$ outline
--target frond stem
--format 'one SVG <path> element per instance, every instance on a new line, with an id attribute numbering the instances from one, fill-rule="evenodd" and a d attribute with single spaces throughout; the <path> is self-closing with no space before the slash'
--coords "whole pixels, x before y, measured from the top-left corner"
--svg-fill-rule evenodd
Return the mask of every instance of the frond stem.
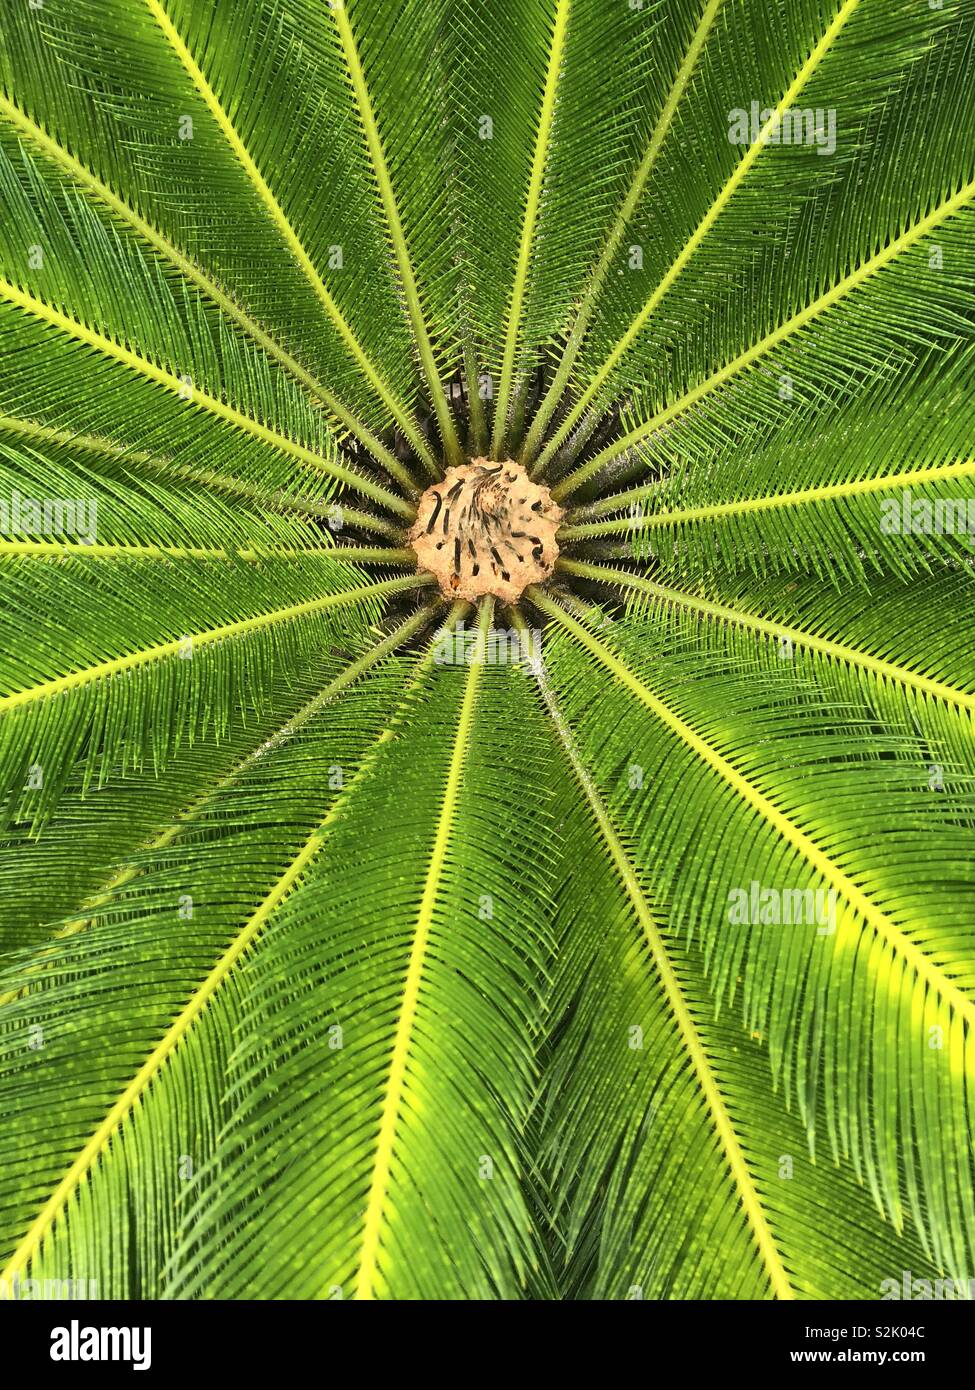
<path id="1" fill-rule="evenodd" d="M 0 540 L 0 557 L 40 558 L 81 557 L 93 560 L 127 558 L 155 560 L 233 560 L 257 562 L 267 559 L 290 558 L 334 558 L 357 563 L 408 566 L 416 563 L 415 553 L 408 549 L 357 546 L 283 547 L 244 547 L 236 549 L 117 543 L 94 543 L 58 541 L 14 541 Z"/>
<path id="2" fill-rule="evenodd" d="M 448 460 L 455 464 L 462 462 L 462 451 L 454 420 L 449 407 L 426 324 L 419 291 L 380 134 L 360 57 L 345 4 L 343 0 L 330 8 L 339 36 L 351 85 L 357 104 L 372 168 L 384 210 L 394 254 L 413 332 Z M 421 456 L 435 480 L 440 474 L 426 449 Z"/>
<path id="3" fill-rule="evenodd" d="M 373 597 L 380 597 L 435 583 L 432 575 L 419 574 L 357 587 L 336 595 L 328 595 L 147 647 L 38 684 L 0 699 L 0 715 L 25 706 L 101 680 L 106 680 L 150 663 L 176 656 L 189 645 L 192 650 L 228 639 L 244 637 L 262 629 L 293 621 L 333 608 L 343 607 Z"/>
<path id="4" fill-rule="evenodd" d="M 546 76 L 539 114 L 532 164 L 524 208 L 520 240 L 508 310 L 505 343 L 494 420 L 492 451 L 494 459 L 502 458 L 507 431 L 510 401 L 514 383 L 515 361 L 521 330 L 521 319 L 527 287 L 555 114 L 558 83 L 564 52 L 571 0 L 558 0 L 552 32 Z"/>
<path id="5" fill-rule="evenodd" d="M 975 460 L 961 460 L 953 463 L 824 485 L 788 492 L 657 512 L 640 512 L 607 521 L 574 523 L 560 529 L 559 542 L 569 542 L 682 525 L 691 522 L 709 522 L 727 517 L 814 504 L 927 484 L 936 481 L 975 476 Z M 636 505 L 659 492 L 659 483 L 651 483 L 603 499 L 579 509 L 579 513 L 594 516 Z"/>
<path id="6" fill-rule="evenodd" d="M 470 666 L 461 707 L 409 959 L 386 1084 L 374 1163 L 369 1187 L 355 1289 L 357 1300 L 374 1299 L 382 1225 L 418 1000 L 433 917 L 451 839 L 483 667 L 475 662 Z M 493 600 L 483 599 L 480 607 L 479 632 L 484 638 L 493 613 Z"/>
<path id="7" fill-rule="evenodd" d="M 635 212 L 671 127 L 678 105 L 686 90 L 723 0 L 708 0 L 701 18 L 653 130 L 645 153 L 637 168 L 620 210 L 610 229 L 604 248 L 582 297 L 556 373 L 532 423 L 520 460 L 527 469 L 541 446 L 545 430 L 569 384 L 574 366 L 591 321 L 599 297 L 626 230 Z M 546 462 L 539 461 L 538 467 L 530 471 L 533 478 L 541 476 Z"/>
<path id="8" fill-rule="evenodd" d="M 104 437 L 71 433 L 28 418 L 0 415 L 0 432 L 6 431 L 36 442 L 77 449 L 118 463 L 135 464 L 173 480 L 212 488 L 215 492 L 281 513 L 330 519 L 338 506 L 344 520 L 360 529 L 400 541 L 404 529 L 394 523 L 348 507 L 345 503 L 327 503 L 276 490 L 266 494 L 261 489 L 234 477 L 206 469 L 198 469 L 119 444 Z"/>

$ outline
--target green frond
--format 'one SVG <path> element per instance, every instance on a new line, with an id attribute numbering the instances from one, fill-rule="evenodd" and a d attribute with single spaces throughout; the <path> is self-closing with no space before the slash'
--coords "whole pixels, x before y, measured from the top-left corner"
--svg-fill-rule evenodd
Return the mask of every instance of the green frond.
<path id="1" fill-rule="evenodd" d="M 975 1016 L 970 946 L 962 923 L 971 889 L 973 786 L 970 773 L 942 798 L 931 794 L 923 758 L 910 737 L 878 736 L 860 710 L 832 701 L 829 692 L 768 669 L 704 657 L 693 637 L 663 652 L 647 622 L 614 622 L 607 641 L 539 595 L 537 599 L 572 639 L 546 651 L 552 679 L 587 761 L 642 861 L 656 865 L 654 889 L 672 930 L 699 944 L 716 1001 L 738 1010 L 746 1027 L 766 1040 L 773 1072 L 814 1142 L 821 1097 L 827 1151 L 849 1163 L 897 1231 L 909 1211 L 932 1262 L 961 1279 L 972 1253 L 971 1158 L 966 1118 L 971 1099 L 966 1063 Z M 770 916 L 768 890 L 777 903 L 783 894 L 820 894 L 821 914 Z M 937 1134 L 929 1129 L 918 1098 L 936 1096 L 942 1118 Z M 831 733 L 821 733 L 822 709 L 830 711 Z M 595 668 L 605 673 L 602 682 L 584 679 Z M 756 893 L 764 915 L 753 920 Z M 638 789 L 626 773 L 639 767 Z"/>
<path id="2" fill-rule="evenodd" d="M 741 448 L 741 434 L 751 426 L 754 444 L 766 443 L 772 429 L 788 417 L 790 430 L 822 406 L 822 382 L 831 382 L 830 409 L 840 410 L 850 396 L 856 397 L 863 379 L 888 383 L 925 369 L 932 347 L 932 340 L 918 340 L 913 318 L 920 313 L 927 321 L 934 342 L 945 352 L 962 345 L 970 336 L 964 321 L 966 267 L 972 262 L 972 218 L 964 215 L 975 197 L 974 179 L 951 192 L 887 244 L 795 314 L 664 408 L 649 412 L 620 438 L 574 470 L 552 490 L 560 503 L 608 464 L 638 447 L 645 464 L 658 448 L 683 455 L 680 466 L 687 467 L 684 439 L 703 430 L 710 450 L 721 446 L 734 418 Z M 959 269 L 960 280 L 934 278 L 937 259 L 923 241 L 936 233 Z M 915 265 L 927 264 L 929 277 L 919 285 Z M 875 333 L 879 318 L 884 322 L 885 336 Z M 668 428 L 679 421 L 684 429 Z"/>
<path id="3" fill-rule="evenodd" d="M 436 1297 L 516 1296 L 536 1256 L 522 1185 L 529 1164 L 521 1140 L 534 1085 L 534 1043 L 546 939 L 535 904 L 547 894 L 546 866 L 536 849 L 537 825 L 547 816 L 542 789 L 512 800 L 524 768 L 536 766 L 537 748 L 522 746 L 520 734 L 533 720 L 528 687 L 512 670 L 473 665 L 468 672 L 435 670 L 347 803 L 312 872 L 283 906 L 268 951 L 252 963 L 231 1088 L 237 1109 L 217 1157 L 203 1210 L 188 1212 L 185 1247 L 177 1258 L 174 1291 L 246 1296 L 256 1276 L 239 1257 L 237 1242 L 251 1238 L 231 1216 L 238 1201 L 266 1222 L 262 1276 L 281 1296 Z M 293 1125 L 326 1141 L 292 1151 L 285 1173 L 269 1192 L 264 1174 L 281 1167 L 263 1137 L 272 1114 L 283 1145 Z M 323 942 L 334 992 L 324 1020 L 290 984 L 321 969 Z M 379 815 L 390 831 L 387 855 L 365 864 L 356 848 L 365 827 Z M 491 806 L 508 821 L 505 856 L 491 833 Z M 306 1241 L 309 1208 L 320 1215 L 311 1245 Z M 383 902 L 382 916 L 356 904 Z"/>
<path id="4" fill-rule="evenodd" d="M 239 776 L 216 788 L 174 837 L 130 860 L 136 870 L 101 906 L 93 929 L 66 936 L 44 949 L 41 971 L 32 956 L 4 973 L 3 985 L 19 995 L 3 1007 L 2 1083 L 9 1120 L 4 1132 L 3 1202 L 8 1278 L 25 1265 L 66 1268 L 81 1259 L 108 1294 L 154 1294 L 175 1230 L 175 1198 L 180 1189 L 180 1153 L 200 1167 L 220 1127 L 220 1090 L 213 1055 L 227 1059 L 238 997 L 241 956 L 265 924 L 259 908 L 335 798 L 336 771 L 352 770 L 381 725 L 390 694 L 403 679 L 402 671 L 390 666 L 275 750 L 274 756 L 253 758 Z M 98 1214 L 130 1180 L 142 1183 L 129 1211 L 147 1213 L 131 1231 L 146 1256 L 135 1268 L 119 1267 Z M 107 1010 L 83 983 L 111 960 L 113 1003 Z M 28 1055 L 35 1068 L 24 1071 L 24 1032 L 36 1026 L 50 1043 Z M 180 1132 L 176 1164 L 159 1141 L 160 1129 L 173 1123 Z M 38 1153 L 35 1116 L 49 1115 L 48 1137 Z"/>
<path id="5" fill-rule="evenodd" d="M 719 362 L 727 362 L 800 312 L 816 296 L 899 234 L 903 227 L 971 177 L 971 112 L 959 99 L 958 80 L 970 62 L 971 33 L 962 16 L 933 12 L 903 0 L 881 6 L 862 0 L 795 5 L 773 18 L 760 0 L 749 1 L 720 15 L 702 60 L 705 69 L 672 134 L 631 229 L 631 254 L 608 284 L 604 319 L 593 322 L 575 371 L 585 387 L 541 455 L 548 462 L 593 402 L 647 395 L 657 406 L 691 390 Z M 916 214 L 894 195 L 892 182 L 926 132 L 934 129 L 938 145 L 910 189 Z M 792 113 L 819 123 L 815 140 L 794 135 Z M 709 160 L 702 177 L 698 152 L 703 149 Z M 856 201 L 856 220 L 848 227 L 850 200 Z"/>
<path id="6" fill-rule="evenodd" d="M 274 4 L 231 3 L 205 14 L 182 0 L 65 4 L 58 2 L 37 13 L 11 15 L 3 55 L 2 84 L 18 105 L 110 187 L 116 180 L 137 199 L 138 210 L 222 284 L 374 429 L 383 423 L 383 410 L 394 407 L 403 427 L 416 432 L 404 403 L 409 395 L 408 355 L 381 237 L 371 220 L 371 201 L 361 179 L 347 121 L 337 114 L 333 76 L 317 61 L 313 34 L 328 20 L 319 4 L 292 7 L 286 19 Z M 327 218 L 313 202 L 324 166 L 338 191 Z M 367 286 L 374 313 L 351 324 L 349 314 Z M 301 156 L 281 157 L 283 137 L 302 130 Z M 261 100 L 240 101 L 244 73 L 251 99 L 260 90 Z M 288 170 L 279 187 L 271 187 L 278 168 Z M 385 310 L 380 310 L 376 295 L 385 284 Z M 331 138 L 345 126 L 345 139 Z"/>
<path id="7" fill-rule="evenodd" d="M 247 711 L 236 702 L 238 682 L 260 699 L 278 665 L 297 665 L 360 624 L 376 622 L 384 598 L 417 586 L 419 577 L 352 582 L 354 572 L 340 563 L 335 552 L 323 552 L 323 561 L 181 562 L 70 558 L 51 560 L 8 559 L 3 566 L 4 618 L 10 650 L 0 680 L 3 794 L 7 817 L 29 817 L 36 826 L 48 812 L 80 757 L 84 766 L 84 784 L 148 767 L 161 768 L 183 741 L 197 738 L 212 727 L 218 735 Z M 25 621 L 33 634 L 29 649 L 14 640 Z M 282 582 L 292 601 L 282 605 Z"/>
<path id="8" fill-rule="evenodd" d="M 96 502 L 100 494 L 111 500 L 108 526 L 115 535 L 119 517 L 130 518 L 142 527 L 155 511 L 157 501 L 180 510 L 181 531 L 172 534 L 195 536 L 211 508 L 225 500 L 236 505 L 220 508 L 221 528 L 212 533 L 214 537 L 242 534 L 274 534 L 323 541 L 323 526 L 338 534 L 347 524 L 370 534 L 400 540 L 403 526 L 336 501 L 330 502 L 299 491 L 270 490 L 212 470 L 118 443 L 107 437 L 54 428 L 26 417 L 0 416 L 0 442 L 5 460 L 13 464 L 9 474 L 4 466 L 5 500 L 12 505 L 13 495 L 25 481 L 32 485 L 42 480 L 49 491 L 21 494 L 27 497 Z M 280 517 L 312 525 L 285 525 Z M 172 521 L 159 519 L 158 526 L 169 527 Z M 99 494 L 90 492 L 97 481 Z"/>
<path id="9" fill-rule="evenodd" d="M 634 11 L 640 20 L 648 19 L 639 6 L 630 8 L 630 33 L 637 32 L 639 42 L 654 54 L 655 68 L 646 73 L 637 61 L 624 62 L 624 71 L 639 71 L 641 79 L 656 87 L 660 75 L 673 68 L 676 73 L 651 129 L 642 134 L 640 157 L 580 298 L 559 364 L 533 420 L 522 455 L 523 462 L 533 462 L 542 442 L 546 428 L 567 387 L 601 295 L 680 106 L 695 75 L 704 46 L 725 0 L 707 0 L 697 22 L 684 34 L 691 16 L 668 13 L 663 6 L 654 16 L 660 20 L 650 36 L 648 29 L 636 29 Z M 648 107 L 654 111 L 664 94 L 655 91 Z M 589 147 L 593 134 L 588 121 L 582 136 Z M 622 36 L 614 35 L 613 51 L 617 51 Z M 580 106 L 589 106 L 589 90 Z M 596 74 L 588 73 L 590 83 Z"/>
<path id="10" fill-rule="evenodd" d="M 370 67 L 371 82 L 366 73 L 347 3 L 331 7 L 341 53 L 341 67 L 354 94 L 356 115 L 362 130 L 368 157 L 369 173 L 378 190 L 400 287 L 405 303 L 417 352 L 448 460 L 455 464 L 461 461 L 460 443 L 442 385 L 440 370 L 430 336 L 379 120 L 373 91 L 387 92 L 391 81 L 402 81 L 402 72 L 390 73 L 384 63 L 380 74 Z M 381 38 L 384 45 L 389 44 L 391 36 L 384 33 Z M 402 59 L 402 52 L 397 49 L 397 67 Z"/>
<path id="11" fill-rule="evenodd" d="M 584 867 L 587 895 L 562 892 L 556 922 L 562 949 L 549 1005 L 553 1022 L 552 1060 L 543 1094 L 543 1163 L 557 1197 L 551 1217 L 566 1246 L 563 1286 L 576 1298 L 810 1298 L 839 1296 L 832 1243 L 843 1240 L 842 1270 L 847 1297 L 880 1292 L 889 1271 L 889 1254 L 867 1194 L 831 1164 L 813 1163 L 802 1127 L 774 1092 L 764 1048 L 725 1014 L 717 1017 L 700 951 L 659 920 L 653 901 L 653 872 L 642 875 L 583 764 L 544 674 L 540 677 L 574 776 L 564 787 L 558 808 L 566 823 L 565 863 Z M 919 1243 L 908 1237 L 904 1252 L 914 1270 L 927 1268 Z"/>
<path id="12" fill-rule="evenodd" d="M 836 699 L 853 707 L 864 699 L 876 718 L 895 732 L 922 730 L 938 781 L 947 773 L 941 757 L 957 770 L 971 766 L 972 721 L 975 717 L 975 649 L 942 626 L 946 603 L 966 602 L 972 592 L 972 576 L 966 572 L 941 572 L 909 586 L 889 581 L 872 589 L 868 608 L 861 590 L 840 597 L 823 585 L 775 582 L 758 589 L 741 584 L 712 585 L 710 595 L 656 583 L 614 569 L 564 561 L 565 572 L 618 588 L 628 596 L 628 611 L 648 615 L 661 635 L 669 630 L 680 647 L 691 630 L 703 648 L 712 645 L 723 659 L 737 652 L 746 666 L 760 656 L 779 669 L 788 661 L 803 678 L 807 661 L 815 678 L 836 687 Z"/>
<path id="13" fill-rule="evenodd" d="M 176 246 L 141 217 L 136 208 L 120 198 L 90 170 L 7 98 L 0 95 L 0 114 L 10 125 L 14 133 L 31 147 L 39 150 L 67 176 L 67 181 L 82 188 L 122 224 L 133 231 L 182 277 L 194 285 L 272 357 L 346 428 L 360 440 L 371 454 L 410 491 L 413 487 L 412 480 L 388 449 L 339 400 L 223 290 L 219 283 L 210 277 Z"/>

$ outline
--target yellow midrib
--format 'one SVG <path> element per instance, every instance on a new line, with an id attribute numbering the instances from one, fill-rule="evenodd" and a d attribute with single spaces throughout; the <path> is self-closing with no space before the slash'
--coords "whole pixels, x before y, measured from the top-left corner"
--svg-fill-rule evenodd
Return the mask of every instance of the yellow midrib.
<path id="1" fill-rule="evenodd" d="M 216 965 L 74 1160 L 37 1216 L 0 1276 L 0 1281 L 10 1281 L 30 1263 L 65 1206 L 111 1139 L 239 959 L 256 937 L 271 913 L 289 892 L 322 843 L 320 828 L 307 843 L 302 851 Z"/>
<path id="2" fill-rule="evenodd" d="M 261 628 L 297 619 L 334 606 L 343 606 L 371 596 L 377 597 L 434 582 L 431 575 L 417 575 L 382 582 L 315 599 L 147 647 L 126 655 L 101 662 L 76 672 L 40 683 L 25 690 L 0 698 L 0 715 L 38 700 L 57 695 L 101 679 L 107 679 L 142 665 L 230 638 L 239 638 Z"/>
<path id="3" fill-rule="evenodd" d="M 661 301 L 671 288 L 767 145 L 769 135 L 778 127 L 784 112 L 790 109 L 798 96 L 817 70 L 847 21 L 860 4 L 860 0 L 846 0 L 753 143 L 748 149 L 680 252 L 571 410 L 542 457 L 549 457 L 571 430 L 643 330 Z"/>
<path id="4" fill-rule="evenodd" d="M 685 91 L 723 0 L 709 0 L 653 130 L 647 148 L 634 176 L 628 193 L 607 237 L 605 246 L 584 293 L 557 372 L 532 424 L 521 458 L 525 467 L 530 464 L 541 442 L 545 428 L 568 384 L 573 366 L 588 328 L 594 307 L 626 228 L 635 211 L 669 130 L 681 98 Z M 530 475 L 536 477 L 544 466 L 545 459 L 541 459 Z"/>
<path id="5" fill-rule="evenodd" d="M 247 768 L 285 741 L 373 665 L 405 643 L 431 619 L 444 602 L 436 598 L 427 608 L 420 608 L 385 638 L 348 667 L 293 715 L 277 730 L 237 763 L 213 785 L 181 811 L 175 820 L 144 847 L 143 853 L 152 854 L 164 849 L 224 791 L 235 783 Z M 142 870 L 139 865 L 128 864 L 82 904 L 80 912 L 94 915 L 121 888 L 136 878 Z M 81 933 L 94 919 L 89 915 L 73 919 L 54 933 L 50 940 L 56 942 Z M 50 945 L 46 945 L 29 969 L 42 971 L 50 952 Z M 0 996 L 0 1008 L 13 1000 L 23 991 L 16 989 Z"/>
<path id="6" fill-rule="evenodd" d="M 546 78 L 539 115 L 535 145 L 508 314 L 508 320 L 494 424 L 492 445 L 494 456 L 499 458 L 507 428 L 507 417 L 513 382 L 515 359 L 521 328 L 521 317 L 527 285 L 555 112 L 557 90 L 572 0 L 559 0 L 552 34 Z"/>
<path id="7" fill-rule="evenodd" d="M 583 523 L 561 528 L 560 539 L 573 540 L 650 529 L 659 529 L 691 522 L 719 519 L 723 517 L 804 505 L 924 484 L 937 480 L 975 476 L 975 460 L 963 460 L 950 463 L 833 484 L 826 484 L 796 491 L 642 514 L 603 522 Z M 592 504 L 585 509 L 591 516 L 627 506 L 654 494 L 645 485 Z M 655 492 L 660 486 L 654 483 L 651 487 Z"/>
<path id="8" fill-rule="evenodd" d="M 937 992 L 947 1004 L 961 1016 L 970 1027 L 975 1027 L 975 1004 L 910 939 L 806 834 L 688 724 L 645 686 L 620 659 L 559 606 L 546 596 L 540 594 L 535 602 L 559 622 L 647 708 L 678 737 L 797 852 L 805 858 L 816 871 L 905 963 L 914 974 Z"/>
<path id="9" fill-rule="evenodd" d="M 219 284 L 98 177 L 13 102 L 0 93 L 0 113 L 74 179 L 126 222 L 165 259 L 194 284 L 253 339 L 260 347 L 281 364 L 310 395 L 323 403 L 336 419 L 360 440 L 373 455 L 409 492 L 415 492 L 415 485 L 407 472 L 386 447 L 310 372 L 225 292 Z"/>
<path id="10" fill-rule="evenodd" d="M 363 128 L 372 169 L 380 195 L 412 328 L 446 451 L 451 463 L 460 463 L 462 456 L 461 446 L 445 394 L 428 332 L 407 242 L 364 72 L 344 1 L 331 7 Z M 425 447 L 420 455 L 429 466 L 429 452 Z"/>
<path id="11" fill-rule="evenodd" d="M 871 276 L 884 268 L 899 255 L 964 207 L 975 195 L 975 180 L 972 180 L 901 235 L 785 323 L 684 395 L 670 406 L 607 447 L 572 473 L 551 491 L 553 498 L 560 502 L 606 465 L 692 407 L 699 401 L 834 306 Z"/>
<path id="12" fill-rule="evenodd" d="M 339 808 L 361 776 L 361 768 L 333 804 L 325 818 L 211 971 L 75 1159 L 35 1219 L 0 1276 L 0 1281 L 9 1283 L 28 1266 L 74 1192 L 84 1179 L 115 1133 L 241 957 L 259 934 L 268 918 L 287 896 L 324 843 L 326 833 L 338 818 Z M 419 663 L 410 684 L 420 677 L 435 652 L 435 644 L 431 644 L 426 657 Z M 446 622 L 452 624 L 467 605 L 455 604 Z M 373 751 L 394 736 L 389 728 L 377 741 Z M 414 616 L 397 631 L 404 631 L 416 620 Z M 386 640 L 376 650 L 388 648 L 390 638 Z"/>
<path id="13" fill-rule="evenodd" d="M 443 869 L 452 831 L 482 669 L 481 664 L 473 663 L 468 675 L 435 835 L 414 934 L 382 1106 L 381 1120 L 366 1208 L 354 1296 L 361 1300 L 373 1300 L 385 1203 L 411 1041 L 427 947 Z M 483 602 L 479 626 L 482 636 L 491 613 L 490 602 Z"/>
<path id="14" fill-rule="evenodd" d="M 403 530 L 393 523 L 350 508 L 344 502 L 335 504 L 288 494 L 278 489 L 266 495 L 257 487 L 233 476 L 179 464 L 170 459 L 155 456 L 145 451 L 133 449 L 106 438 L 59 429 L 29 418 L 0 415 L 0 430 L 70 448 L 75 448 L 121 463 L 137 463 L 176 481 L 207 485 L 222 493 L 280 511 L 306 516 L 328 517 L 334 505 L 338 505 L 346 520 L 364 530 L 401 540 Z"/>
<path id="15" fill-rule="evenodd" d="M 684 1046 L 690 1058 L 724 1152 L 745 1216 L 777 1297 L 783 1300 L 793 1300 L 794 1293 L 780 1256 L 752 1177 L 696 1026 L 663 940 L 632 864 L 616 832 L 607 810 L 573 742 L 568 728 L 563 726 L 558 717 L 552 718 L 578 782 L 589 803 L 644 933 Z M 558 707 L 543 670 L 536 668 L 535 673 L 545 701 L 554 717 Z M 515 625 L 524 631 L 524 620 L 519 613 Z"/>
<path id="16" fill-rule="evenodd" d="M 689 1055 L 716 1129 L 749 1226 L 777 1298 L 783 1301 L 793 1300 L 795 1295 L 770 1228 L 755 1184 L 699 1034 L 654 919 L 649 909 L 635 873 L 608 819 L 604 831 L 610 843 L 611 851 L 645 935 L 686 1050 Z"/>
<path id="17" fill-rule="evenodd" d="M 100 559 L 126 558 L 151 559 L 207 559 L 257 561 L 284 558 L 337 558 L 358 563 L 380 562 L 395 565 L 415 563 L 415 552 L 405 549 L 355 546 L 339 547 L 327 545 L 307 548 L 270 546 L 258 548 L 248 547 L 233 549 L 203 547 L 97 542 L 90 543 L 66 541 L 20 541 L 0 540 L 0 557 L 43 558 L 69 556 Z"/>
<path id="18" fill-rule="evenodd" d="M 888 681 L 911 687 L 922 693 L 975 714 L 975 696 L 948 684 L 924 676 L 898 664 L 875 657 L 864 651 L 807 632 L 800 628 L 762 618 L 748 612 L 701 598 L 613 568 L 568 560 L 559 562 L 559 567 L 568 572 L 609 584 L 625 586 L 666 602 L 696 611 L 730 625 L 747 628 L 776 640 L 786 638 L 799 647 L 815 651 L 830 658 L 867 670 L 881 682 Z"/>
<path id="19" fill-rule="evenodd" d="M 163 368 L 5 280 L 0 277 L 0 295 L 10 304 L 98 351 L 155 384 L 165 387 L 179 396 L 189 391 L 185 403 L 202 408 L 265 444 L 294 457 L 315 470 L 337 479 L 386 508 L 411 520 L 415 511 L 404 499 L 369 481 L 340 464 L 330 460 L 257 421 L 194 384 L 189 387 L 175 374 Z"/>
<path id="20" fill-rule="evenodd" d="M 143 0 L 166 37 L 193 85 L 213 117 L 236 158 L 252 183 L 277 230 L 288 246 L 301 270 L 360 369 L 377 395 L 398 421 L 415 448 L 417 439 L 424 445 L 414 423 L 384 382 L 327 288 L 304 246 L 236 130 L 213 89 L 176 28 L 160 0 Z"/>

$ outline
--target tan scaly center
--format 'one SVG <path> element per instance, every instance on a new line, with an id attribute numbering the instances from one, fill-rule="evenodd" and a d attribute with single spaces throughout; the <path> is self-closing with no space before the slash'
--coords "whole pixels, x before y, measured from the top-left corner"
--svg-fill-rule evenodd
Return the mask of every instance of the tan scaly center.
<path id="1" fill-rule="evenodd" d="M 548 489 L 532 482 L 522 465 L 509 460 L 499 463 L 480 457 L 466 464 L 450 468 L 443 481 L 431 486 L 420 499 L 417 518 L 409 534 L 409 543 L 417 554 L 419 567 L 435 576 L 445 597 L 472 600 L 490 594 L 507 603 L 515 603 L 527 587 L 549 579 L 559 552 L 555 537 L 564 512 L 552 499 Z"/>

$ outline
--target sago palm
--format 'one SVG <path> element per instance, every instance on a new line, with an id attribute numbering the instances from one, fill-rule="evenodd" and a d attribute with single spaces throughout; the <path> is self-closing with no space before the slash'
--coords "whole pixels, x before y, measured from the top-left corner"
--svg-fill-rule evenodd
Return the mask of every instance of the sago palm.
<path id="1" fill-rule="evenodd" d="M 0 1280 L 15 1297 L 70 1282 L 99 1298 L 828 1298 L 968 1292 L 975 1275 L 975 643 L 973 639 L 975 167 L 975 4 L 953 0 L 8 0 L 0 50 L 0 454 L 3 466 L 0 994 Z"/>

